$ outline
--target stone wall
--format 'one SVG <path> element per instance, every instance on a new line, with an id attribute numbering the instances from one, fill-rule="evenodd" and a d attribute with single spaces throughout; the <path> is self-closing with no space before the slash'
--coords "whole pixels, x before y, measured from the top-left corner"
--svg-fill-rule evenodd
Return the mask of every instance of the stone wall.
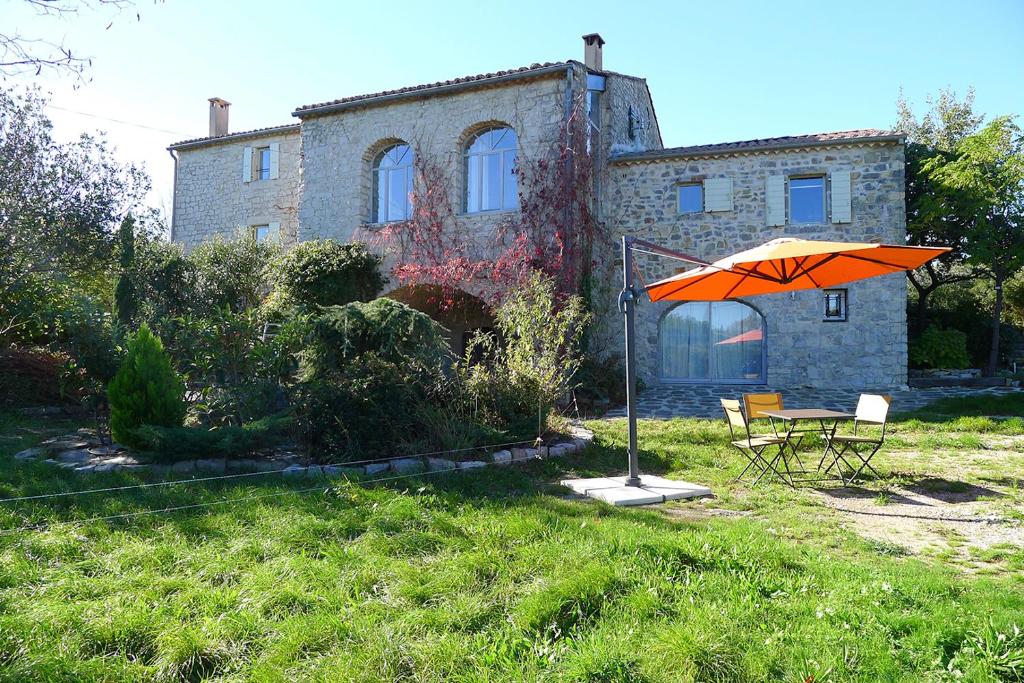
<path id="1" fill-rule="evenodd" d="M 779 237 L 905 243 L 903 145 L 895 143 L 822 146 L 812 149 L 649 161 L 613 163 L 603 204 L 612 235 L 632 234 L 711 261 Z M 749 298 L 747 302 L 763 314 L 767 326 L 767 384 L 777 386 L 897 387 L 907 384 L 906 291 L 905 275 L 897 274 L 849 284 L 848 322 L 823 322 L 823 294 L 816 290 Z M 789 225 L 766 228 L 764 178 L 769 174 L 825 174 L 841 170 L 852 171 L 852 223 L 842 224 Z M 679 215 L 675 190 L 679 183 L 716 177 L 733 178 L 734 211 Z M 674 304 L 645 302 L 638 307 L 638 373 L 648 384 L 660 382 L 658 321 Z M 648 281 L 672 275 L 682 264 L 640 254 L 637 259 Z M 621 340 L 621 317 L 615 313 L 613 298 L 606 297 L 602 323 Z M 621 265 L 615 244 L 603 260 Z"/>
<path id="2" fill-rule="evenodd" d="M 201 242 L 218 237 L 231 238 L 242 227 L 280 222 L 281 238 L 285 243 L 293 242 L 298 231 L 299 157 L 300 138 L 297 129 L 290 132 L 235 138 L 179 150 L 172 232 L 172 239 L 189 249 Z M 279 143 L 279 178 L 242 183 L 243 151 L 245 147 L 264 146 L 273 143 Z"/>
<path id="3" fill-rule="evenodd" d="M 463 149 L 473 135 L 494 124 L 509 125 L 517 132 L 521 159 L 528 161 L 551 152 L 558 137 L 565 114 L 567 80 L 562 72 L 535 80 L 510 82 L 499 86 L 427 98 L 412 99 L 346 110 L 339 113 L 307 118 L 302 123 L 303 185 L 299 209 L 300 239 L 331 238 L 341 241 L 359 240 L 372 242 L 380 226 L 370 224 L 371 186 L 371 164 L 375 154 L 390 143 L 403 141 L 447 170 L 447 192 L 462 229 L 481 236 L 484 243 L 507 212 L 463 213 Z"/>

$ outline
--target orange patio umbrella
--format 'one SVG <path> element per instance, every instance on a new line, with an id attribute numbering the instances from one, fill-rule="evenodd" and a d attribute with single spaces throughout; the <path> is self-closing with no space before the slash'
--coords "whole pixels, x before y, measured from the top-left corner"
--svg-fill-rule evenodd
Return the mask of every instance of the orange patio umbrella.
<path id="1" fill-rule="evenodd" d="M 915 246 L 804 240 L 795 238 L 781 238 L 651 284 L 645 290 L 650 300 L 718 301 L 732 298 L 806 289 L 825 288 L 872 277 L 915 269 L 928 261 L 949 251 L 949 247 L 919 247 Z"/>
<path id="2" fill-rule="evenodd" d="M 619 310 L 624 315 L 626 358 L 625 366 L 628 433 L 628 476 L 624 478 L 624 486 L 641 487 L 638 459 L 635 360 L 635 306 L 644 293 L 653 302 L 666 300 L 687 301 L 720 301 L 739 297 L 829 287 L 872 277 L 911 270 L 949 251 L 949 247 L 920 247 L 871 243 L 856 243 L 780 238 L 711 263 L 632 236 L 622 236 L 623 289 L 619 296 Z M 698 267 L 639 289 L 634 288 L 634 252 L 666 257 L 694 264 Z M 739 343 L 743 334 L 720 343 Z"/>

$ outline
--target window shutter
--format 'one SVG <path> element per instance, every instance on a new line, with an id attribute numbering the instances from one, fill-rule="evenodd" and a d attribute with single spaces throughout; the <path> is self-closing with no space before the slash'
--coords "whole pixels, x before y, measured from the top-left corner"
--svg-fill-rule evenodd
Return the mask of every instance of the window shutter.
<path id="1" fill-rule="evenodd" d="M 831 175 L 831 215 L 832 223 L 850 223 L 852 219 L 851 171 L 833 171 Z"/>
<path id="2" fill-rule="evenodd" d="M 280 241 L 280 222 L 270 222 L 268 225 L 268 240 L 275 241 Z"/>
<path id="3" fill-rule="evenodd" d="M 785 177 L 781 175 L 770 175 L 765 178 L 766 226 L 780 226 L 785 225 L 786 216 L 785 205 Z"/>
<path id="4" fill-rule="evenodd" d="M 244 183 L 250 182 L 252 178 L 252 159 L 253 149 L 250 147 L 244 147 L 243 152 L 242 181 Z"/>
<path id="5" fill-rule="evenodd" d="M 279 176 L 279 143 L 271 143 L 269 146 L 270 155 L 269 168 L 269 175 L 270 179 L 277 179 Z"/>
<path id="6" fill-rule="evenodd" d="M 709 212 L 724 211 L 733 211 L 733 183 L 731 178 L 709 178 L 704 181 L 704 195 L 705 211 Z"/>

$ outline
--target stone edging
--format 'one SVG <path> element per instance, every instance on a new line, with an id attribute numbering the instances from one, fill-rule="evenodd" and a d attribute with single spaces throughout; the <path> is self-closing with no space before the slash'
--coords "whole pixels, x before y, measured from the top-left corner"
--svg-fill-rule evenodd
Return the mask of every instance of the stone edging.
<path id="1" fill-rule="evenodd" d="M 81 473 L 104 472 L 146 472 L 154 474 L 192 474 L 215 475 L 239 472 L 280 472 L 287 477 L 381 476 L 475 469 L 492 465 L 501 466 L 525 462 L 530 460 L 562 457 L 580 452 L 592 442 L 594 433 L 580 426 L 572 426 L 569 439 L 537 447 L 520 447 L 486 453 L 483 460 L 459 461 L 437 457 L 416 457 L 400 456 L 363 465 L 304 465 L 299 463 L 297 454 L 285 453 L 273 459 L 200 459 L 179 461 L 172 465 L 142 463 L 116 446 L 86 448 L 88 443 L 80 433 L 48 440 L 40 445 L 23 450 L 13 456 L 15 460 L 35 460 Z"/>

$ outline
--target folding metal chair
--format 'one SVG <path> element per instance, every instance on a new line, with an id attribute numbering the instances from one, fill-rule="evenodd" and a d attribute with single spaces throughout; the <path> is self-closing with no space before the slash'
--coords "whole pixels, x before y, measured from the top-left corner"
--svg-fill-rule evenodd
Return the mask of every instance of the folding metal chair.
<path id="1" fill-rule="evenodd" d="M 778 428 L 771 415 L 765 415 L 763 411 L 784 410 L 783 398 L 781 393 L 774 392 L 772 393 L 747 393 L 743 395 L 744 412 L 748 421 L 759 419 L 768 419 L 773 434 L 776 438 L 780 436 Z M 795 441 L 789 440 L 788 444 L 801 470 L 805 469 L 803 464 L 799 457 L 798 449 L 803 439 L 802 434 Z M 804 430 L 795 430 L 799 432 Z"/>
<path id="2" fill-rule="evenodd" d="M 748 464 L 737 478 L 738 482 L 752 467 L 759 471 L 750 486 L 756 485 L 762 477 L 771 472 L 792 487 L 793 483 L 785 456 L 786 438 L 770 435 L 751 435 L 749 423 L 741 408 L 739 400 L 720 399 L 730 431 L 732 445 L 738 449 L 748 460 Z M 778 451 L 772 459 L 768 460 L 763 453 L 772 446 L 779 446 Z M 779 471 L 778 466 L 780 459 L 786 470 L 786 476 Z"/>
<path id="3" fill-rule="evenodd" d="M 886 395 L 861 394 L 859 398 L 855 414 L 853 434 L 825 434 L 830 450 L 834 453 L 835 461 L 832 466 L 838 467 L 842 478 L 842 472 L 839 464 L 841 460 L 853 473 L 844 483 L 849 484 L 855 481 L 865 468 L 869 470 L 877 476 L 881 476 L 870 463 L 871 458 L 878 452 L 884 443 L 888 413 L 892 397 Z M 881 426 L 880 431 L 872 436 L 858 433 L 862 425 Z M 854 466 L 843 456 L 848 453 L 855 455 L 860 461 L 859 466 Z"/>

